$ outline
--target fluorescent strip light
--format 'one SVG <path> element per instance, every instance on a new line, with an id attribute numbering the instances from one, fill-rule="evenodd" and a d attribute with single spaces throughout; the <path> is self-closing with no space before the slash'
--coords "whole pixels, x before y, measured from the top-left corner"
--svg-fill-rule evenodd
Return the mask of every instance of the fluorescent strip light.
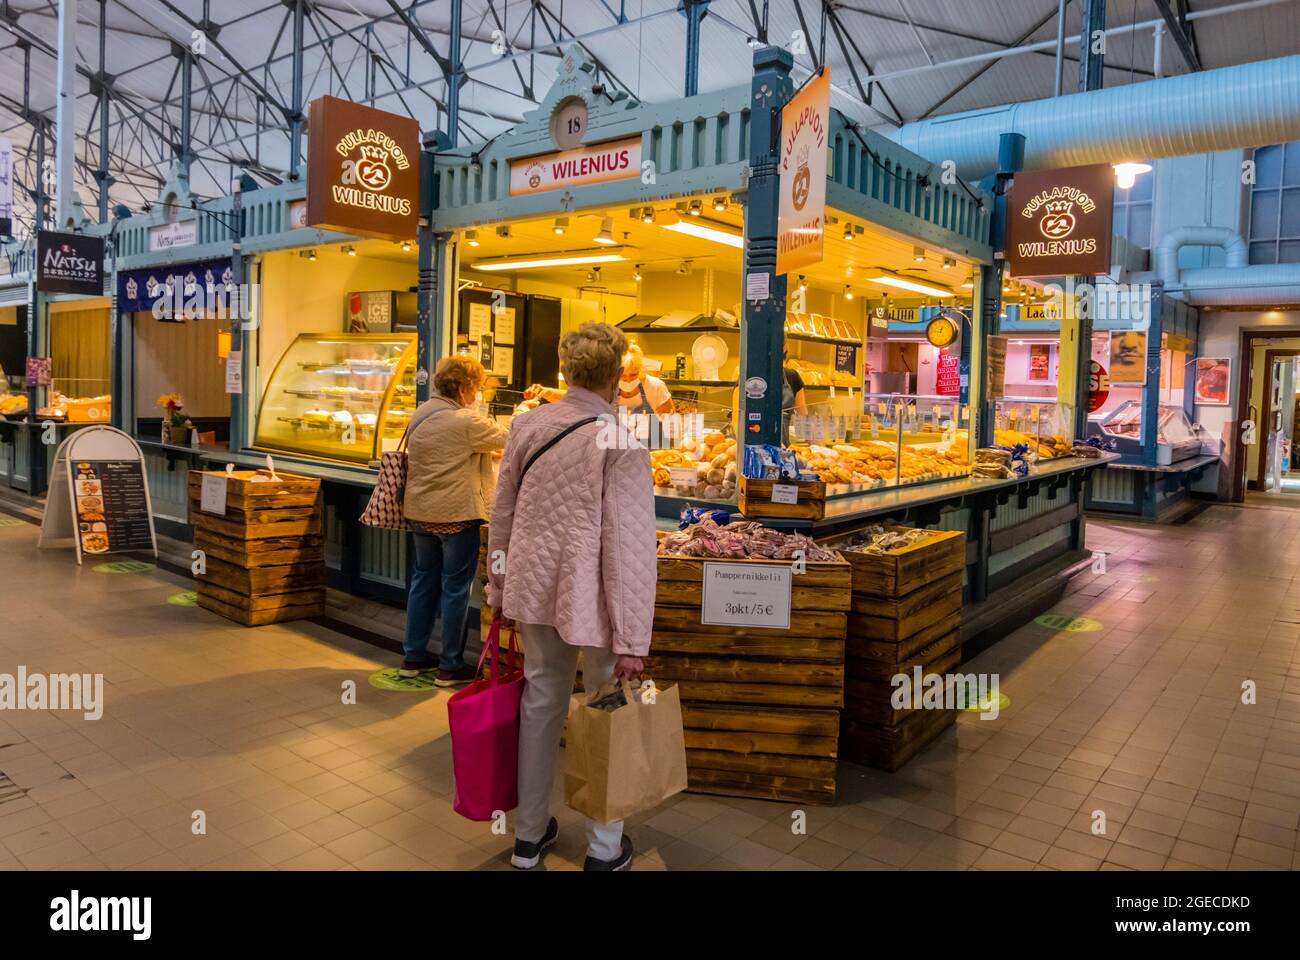
<path id="1" fill-rule="evenodd" d="M 727 245 L 739 249 L 743 248 L 744 242 L 741 234 L 692 220 L 683 219 L 671 224 L 665 223 L 659 225 L 665 229 Z"/>
<path id="2" fill-rule="evenodd" d="M 626 261 L 626 257 L 616 253 L 594 252 L 587 253 L 582 252 L 573 254 L 561 254 L 553 256 L 541 256 L 530 258 L 510 258 L 492 261 L 480 261 L 470 265 L 472 269 L 480 271 L 493 271 L 516 270 L 558 266 L 582 265 Z"/>
<path id="3" fill-rule="evenodd" d="M 867 278 L 867 282 L 876 283 L 926 295 L 941 297 L 955 297 L 954 293 L 950 290 L 926 283 L 901 277 L 885 274 L 881 274 L 877 276 Z"/>

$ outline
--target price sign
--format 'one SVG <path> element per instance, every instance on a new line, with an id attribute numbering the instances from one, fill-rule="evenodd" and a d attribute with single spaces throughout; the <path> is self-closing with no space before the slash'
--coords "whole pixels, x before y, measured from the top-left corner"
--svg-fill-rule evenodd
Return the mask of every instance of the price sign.
<path id="1" fill-rule="evenodd" d="M 778 564 L 762 563 L 718 563 L 706 562 L 704 566 L 701 623 L 773 629 L 789 629 L 790 623 L 792 580 L 792 567 Z"/>
<path id="2" fill-rule="evenodd" d="M 797 504 L 798 500 L 798 486 L 791 484 L 774 484 L 772 488 L 771 502 L 775 503 L 790 504 Z"/>
<path id="3" fill-rule="evenodd" d="M 200 510 L 204 512 L 224 516 L 226 512 L 228 478 L 224 475 L 203 473 L 201 483 Z"/>
<path id="4" fill-rule="evenodd" d="M 671 467 L 669 471 L 670 475 L 670 484 L 673 486 L 694 486 L 698 483 L 699 475 L 696 467 Z"/>

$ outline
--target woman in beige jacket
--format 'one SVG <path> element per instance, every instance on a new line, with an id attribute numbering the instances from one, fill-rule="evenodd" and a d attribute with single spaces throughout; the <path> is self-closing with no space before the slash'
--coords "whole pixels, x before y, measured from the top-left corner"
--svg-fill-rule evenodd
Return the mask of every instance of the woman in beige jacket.
<path id="1" fill-rule="evenodd" d="M 403 512 L 414 535 L 415 561 L 409 590 L 402 676 L 410 679 L 436 666 L 427 649 L 435 619 L 441 614 L 441 650 L 434 684 L 447 687 L 472 681 L 475 669 L 464 662 L 469 596 L 479 553 L 480 527 L 487 519 L 496 488 L 490 453 L 504 447 L 509 430 L 473 409 L 486 379 L 484 367 L 472 357 L 452 356 L 439 361 L 433 380 L 435 395 L 417 409 L 407 430 L 408 469 Z"/>

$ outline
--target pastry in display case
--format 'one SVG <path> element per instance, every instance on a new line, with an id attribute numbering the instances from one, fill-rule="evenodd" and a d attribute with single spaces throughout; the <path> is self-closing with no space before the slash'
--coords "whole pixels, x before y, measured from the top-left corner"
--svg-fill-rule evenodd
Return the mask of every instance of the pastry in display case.
<path id="1" fill-rule="evenodd" d="M 415 336 L 411 334 L 301 334 L 290 344 L 271 375 L 259 413 L 255 439 L 256 448 L 366 465 L 397 446 L 415 409 Z"/>
<path id="2" fill-rule="evenodd" d="M 1201 428 L 1191 422 L 1182 408 L 1172 404 L 1160 404 L 1157 425 L 1157 466 L 1167 466 L 1199 454 L 1202 445 Z M 1142 448 L 1142 400 L 1132 399 L 1125 401 L 1109 413 L 1092 415 L 1089 419 L 1089 435 L 1114 438 L 1120 456 L 1131 459 L 1141 456 Z"/>
<path id="3" fill-rule="evenodd" d="M 75 423 L 90 423 L 109 422 L 112 416 L 111 395 L 107 392 L 94 393 L 95 388 L 107 388 L 107 381 L 90 379 L 72 380 L 54 378 L 51 383 L 46 404 L 36 409 L 36 420 Z M 87 395 L 71 395 L 75 393 Z"/>
<path id="4" fill-rule="evenodd" d="M 863 397 L 863 415 L 840 436 L 839 418 L 805 418 L 796 434 L 801 438 L 791 446 L 827 486 L 827 496 L 851 495 L 879 487 L 915 483 L 966 476 L 970 471 L 967 452 L 969 411 L 952 397 L 878 394 Z M 814 429 L 817 423 L 834 424 L 834 432 Z"/>
<path id="5" fill-rule="evenodd" d="M 1040 397 L 1006 397 L 995 401 L 995 430 L 994 445 L 1010 447 L 1022 444 L 1040 460 L 1073 455 L 1073 409 L 1071 405 Z"/>

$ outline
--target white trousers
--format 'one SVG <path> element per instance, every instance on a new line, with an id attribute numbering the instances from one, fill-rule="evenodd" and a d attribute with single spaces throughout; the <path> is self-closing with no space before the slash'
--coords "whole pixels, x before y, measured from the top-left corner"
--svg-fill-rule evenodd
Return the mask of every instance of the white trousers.
<path id="1" fill-rule="evenodd" d="M 593 690 L 613 675 L 616 656 L 611 650 L 566 644 L 553 626 L 520 623 L 524 649 L 525 685 L 521 702 L 518 771 L 518 805 L 516 817 L 516 839 L 534 843 L 543 837 L 550 818 L 550 806 L 558 751 L 576 678 L 579 652 L 583 657 L 584 688 Z M 600 825 L 587 819 L 588 856 L 606 861 L 615 859 L 621 854 L 622 820 Z"/>

